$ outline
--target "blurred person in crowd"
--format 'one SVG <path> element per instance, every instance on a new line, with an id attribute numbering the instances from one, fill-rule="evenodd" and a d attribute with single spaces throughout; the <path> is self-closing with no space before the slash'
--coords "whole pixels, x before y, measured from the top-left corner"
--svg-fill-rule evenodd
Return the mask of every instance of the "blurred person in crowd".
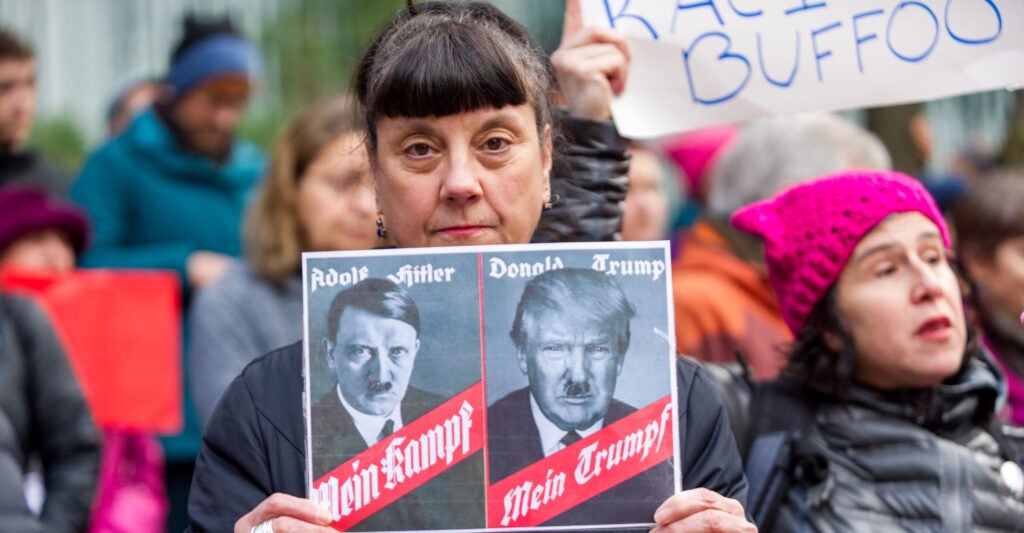
<path id="1" fill-rule="evenodd" d="M 668 235 L 672 214 L 679 203 L 673 178 L 656 151 L 635 144 L 630 150 L 629 187 L 623 205 L 623 214 L 621 238 L 626 241 L 644 241 L 665 239 Z"/>
<path id="2" fill-rule="evenodd" d="M 33 123 L 37 97 L 36 79 L 37 73 L 35 57 L 32 48 L 7 29 L 0 28 L 0 186 L 12 183 L 21 183 L 37 186 L 54 195 L 63 196 L 70 184 L 69 177 L 45 160 L 35 151 L 26 146 Z"/>
<path id="3" fill-rule="evenodd" d="M 299 112 L 286 124 L 275 143 L 267 173 L 247 214 L 245 235 L 246 261 L 236 260 L 222 278 L 197 295 L 189 314 L 191 331 L 188 353 L 193 398 L 201 427 L 205 424 L 224 390 L 246 365 L 258 356 L 302 338 L 302 312 L 301 251 L 319 251 L 369 249 L 377 243 L 374 196 L 367 153 L 363 145 L 363 122 L 353 98 L 334 97 Z"/>
<path id="4" fill-rule="evenodd" d="M 153 104 L 159 97 L 163 88 L 160 82 L 154 79 L 132 79 L 119 88 L 108 105 L 106 112 L 106 117 L 108 132 L 108 137 L 114 137 L 126 129 L 134 119 L 138 115 Z"/>
<path id="5" fill-rule="evenodd" d="M 0 530 L 23 532 L 83 532 L 87 527 L 100 461 L 100 437 L 78 382 L 55 331 L 43 311 L 28 300 L 0 293 Z M 76 207 L 51 198 L 42 190 L 9 184 L 0 191 L 0 268 L 53 272 L 70 270 L 74 265 L 75 255 L 83 249 L 89 237 L 88 221 Z M 43 499 L 41 509 L 30 509 L 25 493 L 33 486 L 29 473 L 37 463 L 41 471 Z"/>
<path id="6" fill-rule="evenodd" d="M 366 120 L 366 142 L 377 195 L 381 231 L 389 234 L 399 248 L 452 245 L 523 244 L 533 239 L 544 210 L 555 211 L 563 201 L 553 197 L 554 183 L 566 177 L 552 171 L 555 157 L 569 159 L 567 168 L 592 168 L 591 182 L 609 191 L 599 207 L 573 212 L 581 225 L 596 217 L 595 227 L 609 239 L 619 230 L 618 207 L 626 146 L 609 121 L 611 96 L 623 90 L 628 57 L 624 36 L 604 28 L 582 28 L 578 2 L 568 1 L 563 42 L 550 61 L 521 26 L 487 2 L 409 4 L 376 36 L 359 68 L 356 84 Z M 298 343 L 269 353 L 250 364 L 228 388 L 208 424 L 193 483 L 189 509 L 193 531 L 299 529 L 328 532 L 332 514 L 306 498 L 304 466 L 302 401 L 302 345 Z M 689 526 L 724 531 L 754 530 L 745 519 L 742 503 L 746 488 L 725 414 L 703 370 L 693 362 L 680 364 L 677 382 L 687 398 L 699 398 L 700 402 L 686 402 L 678 409 L 684 491 L 671 498 L 657 513 L 658 531 Z M 556 74 L 570 113 L 560 114 L 569 138 L 556 157 L 552 139 L 556 134 L 552 101 Z"/>
<path id="7" fill-rule="evenodd" d="M 152 108 L 142 113 L 123 134 L 103 145 L 89 158 L 72 190 L 72 198 L 85 207 L 93 218 L 97 237 L 82 259 L 84 266 L 112 266 L 177 270 L 188 288 L 199 288 L 220 277 L 241 248 L 240 221 L 247 199 L 265 166 L 263 156 L 255 146 L 235 138 L 236 130 L 254 87 L 260 69 L 258 51 L 243 38 L 228 20 L 202 20 L 189 16 L 185 20 L 183 37 L 172 54 L 164 90 Z"/>
<path id="8" fill-rule="evenodd" d="M 18 185 L 8 185 L 0 188 L 0 211 L 3 215 L 0 219 L 0 268 L 12 268 L 50 272 L 68 272 L 75 267 L 76 258 L 86 246 L 89 229 L 86 215 L 76 206 L 49 196 L 44 190 L 33 187 Z"/>
<path id="9" fill-rule="evenodd" d="M 706 213 L 687 233 L 680 243 L 680 253 L 673 262 L 673 282 L 677 351 L 704 361 L 719 362 L 736 362 L 738 351 L 758 379 L 774 377 L 786 362 L 780 348 L 793 339 L 784 322 L 764 268 L 761 244 L 752 237 L 729 226 L 729 215 L 745 204 L 770 197 L 786 186 L 806 181 L 823 174 L 849 168 L 888 168 L 890 160 L 883 146 L 872 134 L 838 115 L 811 114 L 799 116 L 764 119 L 747 124 L 713 169 Z"/>
<path id="10" fill-rule="evenodd" d="M 666 141 L 664 148 L 669 157 L 675 162 L 687 184 L 688 195 L 699 206 L 705 206 L 710 189 L 710 182 L 714 169 L 721 157 L 738 136 L 739 128 L 733 125 L 723 125 L 704 128 L 681 134 Z"/>
<path id="11" fill-rule="evenodd" d="M 81 258 L 81 266 L 166 269 L 175 270 L 183 281 L 186 310 L 193 293 L 222 277 L 241 250 L 242 217 L 252 191 L 265 170 L 265 158 L 256 146 L 236 138 L 238 126 L 260 74 L 260 56 L 255 46 L 239 34 L 229 19 L 200 19 L 188 15 L 184 20 L 183 35 L 171 55 L 163 91 L 154 105 L 136 118 L 122 134 L 108 141 L 90 156 L 73 187 L 70 197 L 88 210 L 95 228 L 94 242 Z M 184 429 L 181 434 L 163 439 L 167 464 L 167 481 L 172 504 L 170 529 L 184 529 L 186 493 L 201 435 L 191 404 L 187 380 L 184 389 Z M 184 327 L 184 340 L 188 342 L 188 328 Z"/>
<path id="12" fill-rule="evenodd" d="M 937 530 L 946 531 L 1019 531 L 1024 521 L 1024 435 L 993 418 L 1004 386 L 1002 376 L 982 351 L 966 321 L 959 280 L 951 264 L 950 237 L 941 212 L 919 180 L 890 171 L 848 170 L 797 186 L 737 211 L 732 220 L 736 227 L 763 238 L 768 273 L 786 323 L 796 338 L 785 369 L 775 381 L 759 385 L 749 406 L 729 415 L 749 420 L 751 441 L 746 460 L 751 484 L 750 508 L 762 529 L 785 531 Z"/>
<path id="13" fill-rule="evenodd" d="M 162 483 L 163 454 L 155 437 L 133 430 L 111 427 L 101 427 L 102 443 L 99 475 L 89 523 L 90 530 L 147 532 L 161 531 L 166 517 L 166 497 Z M 13 185 L 0 188 L 0 209 L 6 214 L 0 222 L 0 270 L 10 269 L 18 273 L 48 273 L 58 275 L 73 271 L 77 257 L 85 248 L 90 229 L 85 215 L 78 206 L 49 197 L 41 190 Z M 49 490 L 44 486 L 41 492 L 45 494 Z"/>
<path id="14" fill-rule="evenodd" d="M 1013 423 L 1024 426 L 1024 327 L 1019 318 L 1024 308 L 1024 171 L 1016 169 L 981 180 L 959 199 L 952 211 L 952 219 L 957 238 L 957 255 L 972 289 L 970 295 L 979 316 L 983 342 L 998 363 L 1006 378 L 1008 389 L 1008 401 L 1005 414 Z"/>

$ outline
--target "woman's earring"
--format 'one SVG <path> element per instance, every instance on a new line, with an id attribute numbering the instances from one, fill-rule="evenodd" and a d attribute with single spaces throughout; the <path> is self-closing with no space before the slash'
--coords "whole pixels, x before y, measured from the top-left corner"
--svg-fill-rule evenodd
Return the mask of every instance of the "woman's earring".
<path id="1" fill-rule="evenodd" d="M 543 204 L 543 209 L 548 210 L 546 209 L 551 209 L 553 205 L 557 204 L 561 197 L 557 194 L 553 194 L 549 197 L 548 201 Z"/>
<path id="2" fill-rule="evenodd" d="M 383 219 L 381 214 L 378 214 L 376 218 L 376 228 L 377 226 L 376 232 L 378 237 L 384 239 L 387 235 L 387 230 L 384 225 Z"/>

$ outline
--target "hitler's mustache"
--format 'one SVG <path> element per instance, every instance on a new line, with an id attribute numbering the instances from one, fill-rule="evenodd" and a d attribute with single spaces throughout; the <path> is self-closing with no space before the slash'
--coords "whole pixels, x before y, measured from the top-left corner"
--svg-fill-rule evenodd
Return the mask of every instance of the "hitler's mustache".
<path id="1" fill-rule="evenodd" d="M 581 382 L 567 381 L 563 386 L 563 395 L 567 397 L 580 397 L 589 395 L 590 391 L 590 385 L 588 381 Z"/>
<path id="2" fill-rule="evenodd" d="M 389 391 L 393 388 L 392 382 L 388 381 L 383 382 L 381 381 L 370 381 L 367 386 L 368 391 L 374 394 L 377 394 Z"/>

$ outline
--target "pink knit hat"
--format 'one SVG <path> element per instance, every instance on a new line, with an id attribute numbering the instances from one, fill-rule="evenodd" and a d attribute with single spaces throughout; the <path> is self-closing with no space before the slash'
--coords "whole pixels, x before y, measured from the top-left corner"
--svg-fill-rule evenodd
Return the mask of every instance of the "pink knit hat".
<path id="1" fill-rule="evenodd" d="M 738 210 L 730 219 L 734 226 L 763 238 L 770 283 L 778 299 L 784 319 L 794 335 L 798 335 L 809 314 L 837 279 L 858 242 L 873 228 L 890 214 L 917 211 L 936 223 L 946 247 L 950 247 L 949 234 L 944 220 L 934 201 L 919 181 L 897 172 L 866 170 L 850 170 L 823 177 L 791 188 L 771 199 L 753 203 Z"/>

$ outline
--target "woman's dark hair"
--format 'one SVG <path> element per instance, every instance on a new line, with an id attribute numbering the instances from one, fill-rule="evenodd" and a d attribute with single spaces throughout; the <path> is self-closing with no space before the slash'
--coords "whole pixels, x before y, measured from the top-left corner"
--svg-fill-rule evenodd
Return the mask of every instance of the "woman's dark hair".
<path id="1" fill-rule="evenodd" d="M 556 85 L 553 67 L 544 52 L 523 27 L 492 5 L 480 2 L 455 3 L 425 2 L 402 10 L 376 37 L 359 65 L 355 82 L 358 98 L 365 111 L 370 160 L 375 161 L 377 142 L 376 126 L 379 117 L 409 117 L 448 116 L 457 113 L 529 103 L 534 108 L 538 132 L 553 121 L 551 97 Z"/>
<path id="2" fill-rule="evenodd" d="M 815 391 L 840 401 L 847 401 L 853 383 L 857 355 L 852 336 L 841 319 L 837 306 L 834 284 L 814 308 L 791 347 L 788 362 L 782 371 L 782 376 Z M 961 371 L 974 356 L 980 353 L 981 348 L 976 333 L 976 315 L 970 305 L 965 302 L 965 322 L 967 337 Z M 838 344 L 838 351 L 832 348 L 829 344 Z"/>

